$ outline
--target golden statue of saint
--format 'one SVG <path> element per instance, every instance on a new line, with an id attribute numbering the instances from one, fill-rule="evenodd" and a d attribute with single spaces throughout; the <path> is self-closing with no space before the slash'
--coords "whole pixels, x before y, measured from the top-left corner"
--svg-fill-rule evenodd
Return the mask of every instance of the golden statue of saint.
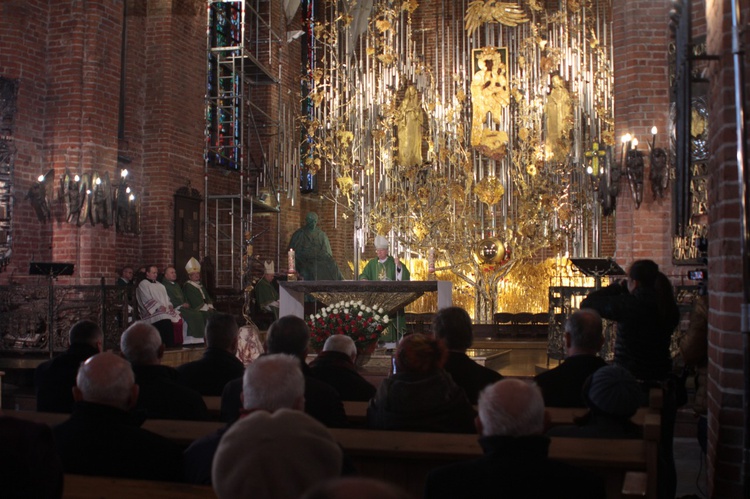
<path id="1" fill-rule="evenodd" d="M 565 86 L 564 81 L 560 76 L 556 75 L 552 77 L 552 88 L 545 104 L 546 138 L 546 149 L 549 160 L 562 162 L 566 160 L 570 147 L 569 134 L 572 128 L 573 119 L 571 98 L 569 93 Z"/>
<path id="2" fill-rule="evenodd" d="M 502 55 L 493 48 L 483 48 L 477 58 L 478 70 L 474 73 L 471 84 L 472 106 L 472 118 L 471 141 L 472 146 L 479 148 L 482 153 L 487 155 L 486 151 L 494 151 L 503 144 L 498 144 L 498 134 L 494 131 L 487 129 L 485 125 L 489 113 L 491 121 L 497 125 L 501 124 L 502 110 L 511 102 L 505 65 L 502 59 Z"/>
<path id="3" fill-rule="evenodd" d="M 401 166 L 405 167 L 409 167 L 422 164 L 422 134 L 423 112 L 417 92 L 414 86 L 409 85 L 406 90 L 405 94 L 396 114 L 398 145 L 398 161 Z"/>

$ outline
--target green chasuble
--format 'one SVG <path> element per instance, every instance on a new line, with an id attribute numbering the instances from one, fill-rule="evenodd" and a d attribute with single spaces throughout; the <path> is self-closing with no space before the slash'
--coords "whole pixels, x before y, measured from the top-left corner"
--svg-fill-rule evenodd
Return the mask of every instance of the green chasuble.
<path id="1" fill-rule="evenodd" d="M 396 280 L 396 270 L 394 260 L 392 256 L 388 256 L 384 262 L 379 262 L 377 258 L 371 259 L 366 265 L 359 277 L 359 279 L 376 280 L 388 280 L 392 281 Z M 401 261 L 402 275 L 401 281 L 406 281 L 410 280 L 410 274 L 408 269 Z"/>
<path id="2" fill-rule="evenodd" d="M 190 304 L 190 309 L 199 312 L 203 318 L 204 322 L 215 312 L 210 296 L 205 288 L 202 284 L 189 281 L 183 285 L 183 291 L 186 301 Z M 207 307 L 211 304 L 211 308 Z"/>
<path id="3" fill-rule="evenodd" d="M 261 277 L 255 285 L 255 294 L 257 306 L 264 311 L 268 311 L 267 306 L 274 301 L 278 303 L 279 295 L 272 283 Z M 279 310 L 277 306 L 270 306 L 270 311 L 274 313 L 277 320 L 278 318 Z"/>
<path id="4" fill-rule="evenodd" d="M 396 281 L 396 271 L 395 262 L 392 256 L 388 256 L 384 262 L 380 262 L 377 258 L 371 259 L 366 265 L 359 277 L 361 279 L 365 279 L 373 281 L 379 280 Z M 401 335 L 405 332 L 405 319 L 403 310 L 399 310 L 395 323 Z M 383 339 L 388 342 L 396 341 L 396 332 L 391 324 L 383 334 Z M 401 280 L 406 281 L 410 280 L 410 274 L 408 268 L 400 261 L 401 269 Z"/>
<path id="5" fill-rule="evenodd" d="M 187 302 L 182 289 L 176 282 L 172 282 L 165 278 L 162 282 L 166 289 L 169 298 L 175 310 L 176 308 L 187 325 L 187 335 L 191 337 L 197 338 L 202 340 L 204 336 L 205 321 L 204 316 L 199 310 L 191 308 L 187 308 L 182 305 Z"/>

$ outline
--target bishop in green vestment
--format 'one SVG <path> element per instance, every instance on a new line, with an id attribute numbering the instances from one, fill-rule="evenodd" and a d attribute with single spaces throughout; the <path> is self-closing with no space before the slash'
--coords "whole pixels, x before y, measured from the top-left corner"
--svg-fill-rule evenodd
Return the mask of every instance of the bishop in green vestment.
<path id="1" fill-rule="evenodd" d="M 209 316 L 215 312 L 211 298 L 207 290 L 200 282 L 200 272 L 201 268 L 200 264 L 195 258 L 191 258 L 186 265 L 186 270 L 188 274 L 188 281 L 184 284 L 182 289 L 185 299 L 192 310 L 199 311 L 203 317 L 205 323 Z"/>
<path id="2" fill-rule="evenodd" d="M 369 260 L 362 272 L 359 276 L 359 280 L 402 281 L 406 281 L 410 280 L 410 274 L 408 268 L 396 257 L 388 256 L 388 242 L 385 237 L 378 235 L 375 239 L 375 245 L 377 257 Z M 384 335 L 384 339 L 388 342 L 397 341 L 396 333 L 391 324 Z M 399 315 L 395 322 L 399 332 L 403 334 L 405 327 L 405 319 L 403 315 L 403 311 L 399 311 Z"/>
<path id="3" fill-rule="evenodd" d="M 173 307 L 178 311 L 187 325 L 187 331 L 183 344 L 200 343 L 204 342 L 204 335 L 205 323 L 203 314 L 198 309 L 192 309 L 186 299 L 182 289 L 176 281 L 177 276 L 175 267 L 169 266 L 165 270 L 162 282 L 166 290 Z"/>
<path id="4" fill-rule="evenodd" d="M 265 311 L 272 312 L 277 320 L 279 317 L 279 294 L 272 283 L 275 276 L 273 261 L 264 261 L 265 273 L 263 277 L 256 283 L 254 291 L 255 291 L 256 303 L 259 308 Z"/>

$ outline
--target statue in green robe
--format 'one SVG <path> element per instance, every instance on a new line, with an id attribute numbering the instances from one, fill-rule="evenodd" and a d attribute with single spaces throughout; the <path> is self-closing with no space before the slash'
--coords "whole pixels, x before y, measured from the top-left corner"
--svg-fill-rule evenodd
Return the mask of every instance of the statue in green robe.
<path id="1" fill-rule="evenodd" d="M 306 218 L 306 225 L 295 231 L 290 240 L 288 248 L 294 249 L 296 260 L 296 270 L 304 280 L 342 280 L 343 277 L 333 257 L 329 239 L 327 235 L 317 226 L 319 216 L 313 212 L 309 212 Z"/>

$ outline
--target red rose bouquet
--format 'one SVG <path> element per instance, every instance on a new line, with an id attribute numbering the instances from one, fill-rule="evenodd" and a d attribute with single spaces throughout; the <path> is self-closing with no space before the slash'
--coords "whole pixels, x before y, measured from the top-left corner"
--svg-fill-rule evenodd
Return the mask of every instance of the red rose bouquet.
<path id="1" fill-rule="evenodd" d="M 343 334 L 351 337 L 357 347 L 358 351 L 366 351 L 377 342 L 381 334 L 388 325 L 389 319 L 382 308 L 370 307 L 359 301 L 342 301 L 323 308 L 316 314 L 309 316 L 307 323 L 311 331 L 310 343 L 313 349 L 320 351 L 328 337 L 335 334 Z"/>

